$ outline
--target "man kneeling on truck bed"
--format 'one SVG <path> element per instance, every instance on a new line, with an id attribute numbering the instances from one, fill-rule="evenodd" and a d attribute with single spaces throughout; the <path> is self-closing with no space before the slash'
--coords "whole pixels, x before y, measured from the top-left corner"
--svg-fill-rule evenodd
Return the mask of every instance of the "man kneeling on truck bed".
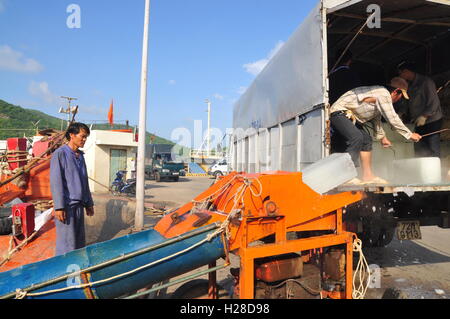
<path id="1" fill-rule="evenodd" d="M 345 142 L 345 150 L 338 150 L 350 154 L 357 168 L 359 164 L 361 158 L 362 180 L 356 179 L 350 182 L 353 184 L 385 184 L 388 182 L 373 175 L 371 164 L 372 138 L 367 131 L 367 123 L 372 122 L 376 137 L 385 148 L 393 146 L 387 138 L 385 133 L 382 127 L 381 118 L 385 118 L 387 122 L 391 124 L 398 133 L 407 139 L 416 142 L 420 141 L 421 137 L 419 134 L 411 132 L 403 123 L 395 111 L 393 105 L 403 97 L 409 99 L 407 92 L 408 88 L 408 84 L 404 79 L 396 77 L 392 79 L 389 85 L 385 87 L 381 86 L 375 86 L 359 87 L 349 91 L 343 95 L 331 106 L 330 113 L 330 118 L 333 134 L 337 134 L 337 140 L 341 140 Z"/>

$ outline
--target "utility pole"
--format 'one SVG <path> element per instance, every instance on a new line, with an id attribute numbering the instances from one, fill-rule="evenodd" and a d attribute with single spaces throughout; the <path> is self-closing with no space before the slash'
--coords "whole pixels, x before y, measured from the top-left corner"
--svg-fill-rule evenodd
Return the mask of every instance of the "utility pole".
<path id="1" fill-rule="evenodd" d="M 207 155 L 209 158 L 211 149 L 210 144 L 210 138 L 211 120 L 211 104 L 210 100 L 206 99 L 205 103 L 206 102 L 208 106 L 208 111 L 207 109 L 208 115 L 208 122 L 207 135 L 206 140 L 207 138 Z"/>
<path id="2" fill-rule="evenodd" d="M 63 114 L 67 114 L 68 118 L 68 121 L 67 126 L 69 126 L 71 121 L 71 116 L 72 114 L 76 114 L 78 111 L 78 107 L 72 107 L 70 102 L 78 100 L 77 98 L 61 96 L 62 99 L 66 99 L 68 102 L 68 107 L 69 108 L 65 109 L 62 107 L 60 108 L 59 113 Z"/>
<path id="3" fill-rule="evenodd" d="M 139 140 L 138 145 L 137 168 L 136 202 L 135 225 L 135 231 L 142 231 L 144 226 L 145 198 L 145 158 L 146 136 L 146 124 L 147 94 L 148 59 L 149 28 L 150 16 L 150 0 L 145 0 L 145 8 L 144 31 L 143 38 L 142 61 L 141 78 L 140 101 L 139 126 Z"/>

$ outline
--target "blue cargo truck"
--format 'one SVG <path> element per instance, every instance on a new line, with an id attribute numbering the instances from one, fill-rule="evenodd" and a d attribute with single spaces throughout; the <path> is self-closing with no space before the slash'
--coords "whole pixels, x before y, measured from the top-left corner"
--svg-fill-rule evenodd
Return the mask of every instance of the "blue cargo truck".
<path id="1" fill-rule="evenodd" d="M 172 151 L 174 145 L 158 144 L 151 144 L 146 146 L 145 171 L 146 177 L 150 179 L 154 179 L 158 182 L 165 180 L 179 181 L 179 177 L 186 175 L 183 163 L 175 161 Z"/>

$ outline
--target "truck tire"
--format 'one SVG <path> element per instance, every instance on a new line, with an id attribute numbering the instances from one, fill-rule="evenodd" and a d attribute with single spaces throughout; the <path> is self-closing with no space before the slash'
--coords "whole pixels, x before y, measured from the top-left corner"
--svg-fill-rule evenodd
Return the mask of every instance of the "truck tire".
<path id="1" fill-rule="evenodd" d="M 383 229 L 381 230 L 379 239 L 376 247 L 385 247 L 389 245 L 392 241 L 394 237 L 395 233 L 395 228 L 391 228 L 389 229 Z"/>
<path id="2" fill-rule="evenodd" d="M 214 177 L 217 179 L 219 177 L 223 176 L 223 173 L 221 171 L 217 171 L 214 173 Z"/>
<path id="3" fill-rule="evenodd" d="M 385 247 L 391 243 L 394 237 L 396 229 L 397 223 L 395 218 L 388 212 L 385 211 L 381 213 L 380 220 L 381 220 L 380 224 L 381 226 L 379 238 L 378 242 L 376 243 L 376 247 Z"/>
<path id="4" fill-rule="evenodd" d="M 363 247 L 370 247 L 370 248 L 379 246 L 378 245 L 378 244 L 381 232 L 381 228 L 378 222 L 378 219 L 370 216 L 368 217 L 363 217 L 362 222 L 363 227 L 363 231 L 362 234 L 359 234 L 361 240 L 363 244 Z"/>
<path id="5" fill-rule="evenodd" d="M 378 215 L 363 218 L 363 234 L 361 234 L 361 238 L 363 242 L 363 246 L 368 247 L 380 248 L 385 247 L 391 243 L 394 237 L 395 233 L 396 226 L 396 222 L 393 216 L 386 212 L 382 212 Z"/>
<path id="6" fill-rule="evenodd" d="M 12 219 L 10 218 L 1 218 L 0 221 L 0 235 L 8 235 L 12 233 Z"/>
<path id="7" fill-rule="evenodd" d="M 174 182 L 178 182 L 179 181 L 179 177 L 177 176 L 178 177 L 174 177 L 173 180 Z"/>

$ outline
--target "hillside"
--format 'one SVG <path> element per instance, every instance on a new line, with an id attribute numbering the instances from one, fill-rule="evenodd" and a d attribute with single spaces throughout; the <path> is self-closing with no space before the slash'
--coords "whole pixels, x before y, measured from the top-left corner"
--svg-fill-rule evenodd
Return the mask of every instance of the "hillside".
<path id="1" fill-rule="evenodd" d="M 37 128 L 40 130 L 52 128 L 53 129 L 61 130 L 62 121 L 58 118 L 46 114 L 37 110 L 25 109 L 19 106 L 10 104 L 0 99 L 0 140 L 4 140 L 13 137 L 33 136 L 36 132 L 36 126 L 33 126 L 39 121 Z M 147 132 L 147 144 L 154 138 L 153 142 L 157 144 L 167 144 L 174 145 L 174 143 L 168 140 Z M 109 124 L 93 124 L 92 129 L 105 130 L 111 129 Z M 119 124 L 114 125 L 113 129 L 125 129 L 126 125 Z"/>
<path id="2" fill-rule="evenodd" d="M 61 120 L 36 110 L 27 109 L 14 105 L 8 103 L 0 99 L 0 140 L 3 140 L 7 138 L 14 137 L 32 136 L 35 131 L 34 123 L 40 121 L 38 124 L 39 129 L 53 128 L 54 129 L 61 129 Z"/>

